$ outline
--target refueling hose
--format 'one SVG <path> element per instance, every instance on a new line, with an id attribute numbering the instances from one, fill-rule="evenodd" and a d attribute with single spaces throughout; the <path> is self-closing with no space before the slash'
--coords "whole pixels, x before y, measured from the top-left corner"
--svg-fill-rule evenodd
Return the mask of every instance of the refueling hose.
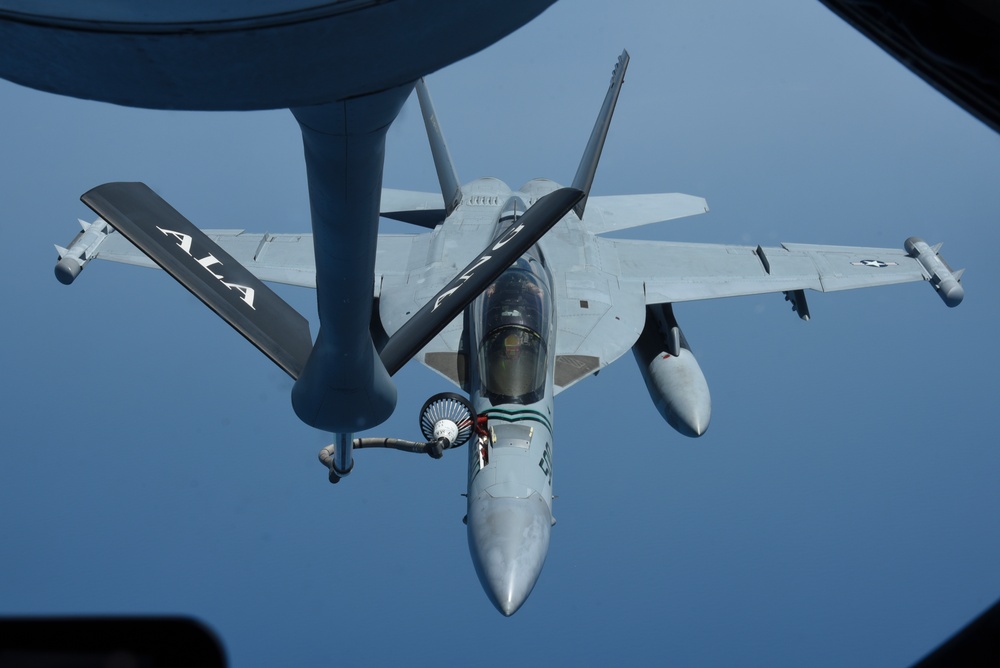
<path id="1" fill-rule="evenodd" d="M 353 440 L 353 449 L 374 448 L 389 448 L 419 454 L 427 454 L 436 459 L 441 457 L 444 450 L 451 446 L 447 438 L 438 439 L 434 441 L 418 442 L 395 438 L 358 438 Z M 320 461 L 329 468 L 331 464 L 335 445 L 331 444 L 322 449 L 319 454 Z"/>

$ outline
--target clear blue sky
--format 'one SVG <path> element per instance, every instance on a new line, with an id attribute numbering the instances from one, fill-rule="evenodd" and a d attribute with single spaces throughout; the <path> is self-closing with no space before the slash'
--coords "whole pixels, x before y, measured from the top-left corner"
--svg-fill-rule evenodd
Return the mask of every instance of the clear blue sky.
<path id="1" fill-rule="evenodd" d="M 1000 596 L 1000 449 L 993 422 L 998 394 L 1000 139 L 836 18 L 818 2 L 580 3 L 562 0 L 535 22 L 489 49 L 428 79 L 461 180 L 496 175 L 515 187 L 535 176 L 571 181 L 619 51 L 627 47 L 633 58 L 594 187 L 595 195 L 681 191 L 708 198 L 709 215 L 630 231 L 637 238 L 775 245 L 782 241 L 897 247 L 911 234 L 944 244 L 944 255 L 955 268 L 967 267 L 965 304 L 948 310 L 925 283 L 832 294 L 808 293 L 813 319 L 803 324 L 779 295 L 679 305 L 675 311 L 714 392 L 713 421 L 704 438 L 687 440 L 660 421 L 630 355 L 558 398 L 555 449 L 556 525 L 546 566 L 529 602 L 511 619 L 501 618 L 482 592 L 469 559 L 464 525 L 465 451 L 438 462 L 394 452 L 360 452 L 354 476 L 332 488 L 315 456 L 327 439 L 297 421 L 289 406 L 290 379 L 159 271 L 94 263 L 71 288 L 55 282 L 53 243 L 66 244 L 89 213 L 77 197 L 92 186 L 111 180 L 144 180 L 198 225 L 276 232 L 309 231 L 308 202 L 297 126 L 288 112 L 217 114 L 143 111 L 62 98 L 0 82 L 3 230 L 3 436 L 0 452 L 0 614 L 175 613 L 195 615 L 216 629 L 234 666 L 424 664 L 502 666 L 633 664 L 784 666 L 909 666 Z M 385 186 L 436 191 L 437 182 L 414 98 L 389 133 Z M 429 395 L 449 388 L 436 374 L 412 364 L 399 373 L 400 402 L 395 416 L 373 435 L 414 437 L 417 411 Z M 282 289 L 294 306 L 314 318 L 311 291 Z"/>

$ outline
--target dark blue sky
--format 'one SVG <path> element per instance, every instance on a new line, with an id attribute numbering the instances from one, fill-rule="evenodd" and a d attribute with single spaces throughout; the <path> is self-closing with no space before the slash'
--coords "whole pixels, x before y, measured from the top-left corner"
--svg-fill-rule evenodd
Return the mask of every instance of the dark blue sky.
<path id="1" fill-rule="evenodd" d="M 55 282 L 53 243 L 66 244 L 89 212 L 77 198 L 92 186 L 111 180 L 144 180 L 198 225 L 275 232 L 309 231 L 308 202 L 297 126 L 288 112 L 220 114 L 143 111 L 62 98 L 0 82 L 4 259 L 3 434 L 0 482 L 0 614 L 177 613 L 196 615 L 217 630 L 234 666 L 475 662 L 485 666 L 633 663 L 783 666 L 910 665 L 1000 596 L 999 451 L 992 421 L 997 397 L 999 138 L 814 2 L 574 3 L 564 0 L 515 35 L 427 80 L 460 177 L 498 176 L 514 187 L 538 175 L 570 183 L 621 48 L 633 57 L 594 187 L 595 195 L 674 191 L 707 197 L 708 215 L 629 231 L 633 238 L 774 245 L 789 242 L 898 247 L 910 234 L 938 243 L 954 268 L 967 267 L 965 304 L 951 311 L 923 284 L 830 294 L 808 293 L 813 321 L 802 323 L 779 295 L 678 305 L 676 314 L 713 390 L 713 425 L 697 442 L 676 434 L 658 417 L 630 355 L 560 396 L 556 405 L 555 526 L 546 567 L 528 603 L 511 619 L 502 618 L 483 595 L 469 559 L 464 525 L 465 452 L 437 461 L 392 452 L 359 452 L 355 474 L 335 489 L 315 459 L 327 438 L 296 421 L 289 404 L 290 379 L 160 272 L 95 263 L 69 288 Z M 385 186 L 433 191 L 438 187 L 414 98 L 389 133 Z M 373 435 L 415 437 L 417 412 L 427 396 L 450 388 L 430 371 L 411 364 L 398 375 L 400 399 L 396 415 Z M 311 291 L 280 289 L 302 313 L 315 317 Z"/>

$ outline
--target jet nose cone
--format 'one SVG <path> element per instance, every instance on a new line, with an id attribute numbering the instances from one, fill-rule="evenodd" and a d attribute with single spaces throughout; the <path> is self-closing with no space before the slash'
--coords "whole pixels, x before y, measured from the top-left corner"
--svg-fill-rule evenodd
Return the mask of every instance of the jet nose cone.
<path id="1" fill-rule="evenodd" d="M 471 554 L 478 577 L 489 598 L 502 614 L 509 616 L 518 610 L 531 592 L 540 573 L 547 553 L 552 523 L 550 510 L 537 492 L 526 498 L 501 497 L 495 498 L 486 493 L 470 503 L 468 519 L 468 536 Z"/>

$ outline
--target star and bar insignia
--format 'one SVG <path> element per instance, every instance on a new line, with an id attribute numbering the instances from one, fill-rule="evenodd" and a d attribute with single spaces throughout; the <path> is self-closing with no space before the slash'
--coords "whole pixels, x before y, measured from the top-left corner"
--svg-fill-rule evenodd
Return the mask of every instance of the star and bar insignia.
<path id="1" fill-rule="evenodd" d="M 856 261 L 851 263 L 852 265 L 857 266 L 864 266 L 871 267 L 882 268 L 890 266 L 897 266 L 897 262 L 887 262 L 879 260 L 867 260 Z"/>

